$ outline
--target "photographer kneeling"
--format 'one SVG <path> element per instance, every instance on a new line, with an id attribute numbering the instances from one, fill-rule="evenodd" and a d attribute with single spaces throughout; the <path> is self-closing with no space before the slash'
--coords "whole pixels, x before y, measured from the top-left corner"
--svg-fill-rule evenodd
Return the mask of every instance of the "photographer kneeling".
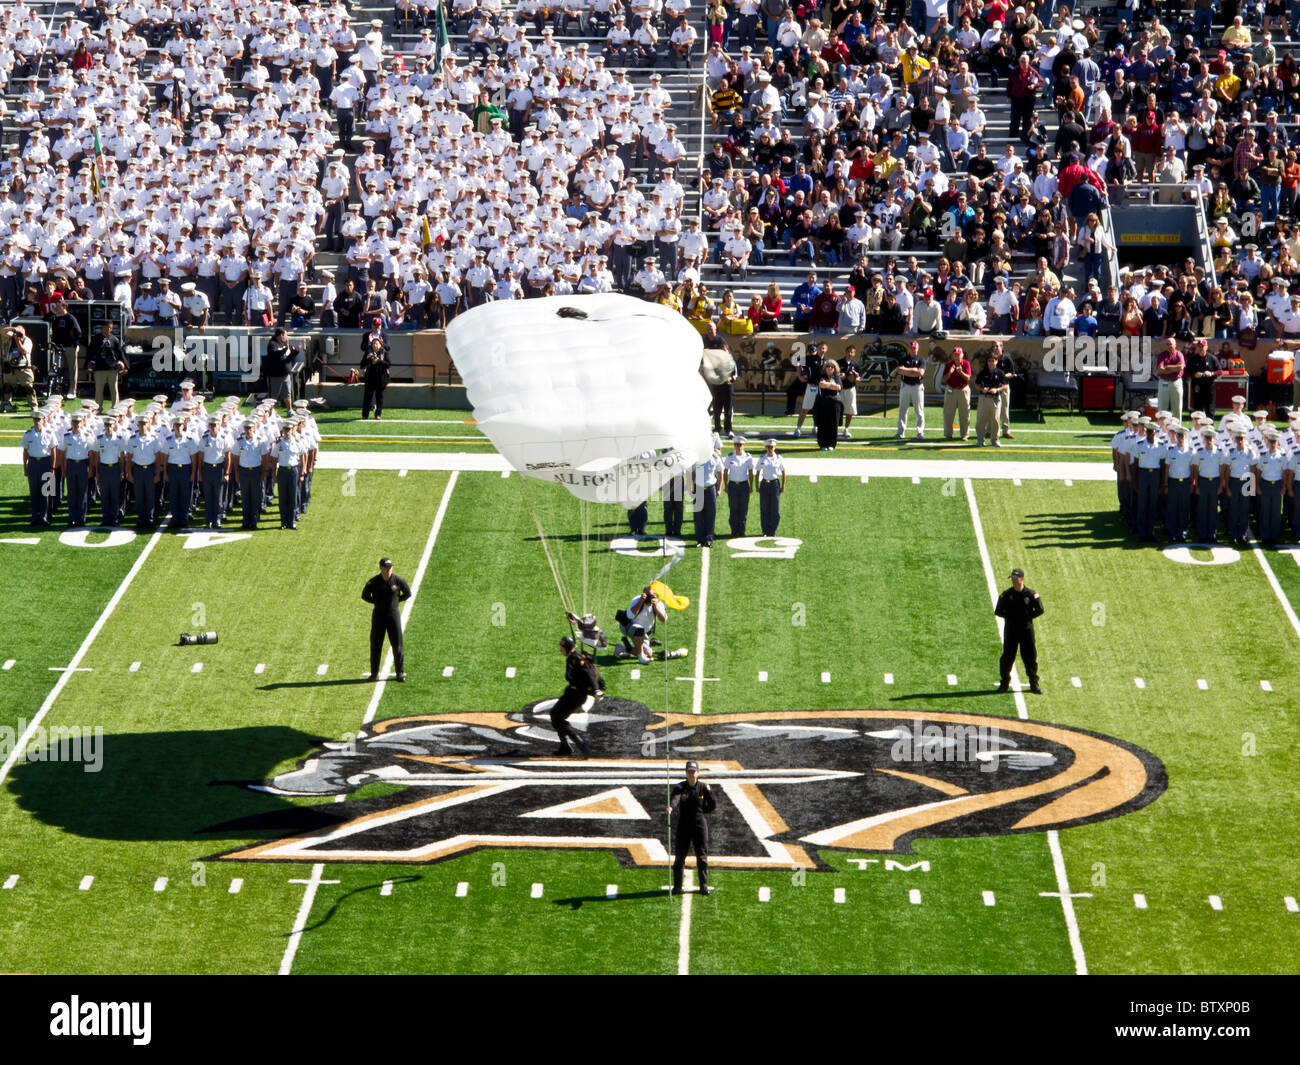
<path id="1" fill-rule="evenodd" d="M 627 609 L 615 614 L 623 637 L 622 644 L 616 651 L 616 657 L 623 658 L 635 653 L 641 663 L 646 664 L 651 661 L 651 638 L 657 621 L 666 620 L 666 608 L 650 586 L 646 586 L 630 603 Z"/>

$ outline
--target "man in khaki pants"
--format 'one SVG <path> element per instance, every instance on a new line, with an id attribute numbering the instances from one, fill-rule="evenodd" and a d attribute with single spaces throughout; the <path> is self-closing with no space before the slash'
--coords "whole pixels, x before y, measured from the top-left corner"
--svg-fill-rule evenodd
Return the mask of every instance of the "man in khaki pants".
<path id="1" fill-rule="evenodd" d="M 112 320 L 105 320 L 100 323 L 99 332 L 90 339 L 87 364 L 93 373 L 95 399 L 105 411 L 118 404 L 118 375 L 126 370 L 125 353 L 120 338 L 114 335 Z"/>
<path id="2" fill-rule="evenodd" d="M 1005 376 L 998 367 L 997 355 L 991 350 L 986 357 L 985 366 L 975 378 L 975 387 L 979 397 L 977 423 L 976 427 L 978 444 L 982 447 L 987 437 L 994 447 L 999 447 L 999 412 L 1002 389 L 1005 384 Z"/>
<path id="3" fill-rule="evenodd" d="M 969 361 L 965 359 L 963 349 L 959 346 L 954 348 L 943 368 L 942 379 L 945 387 L 943 407 L 944 413 L 944 439 L 953 439 L 954 418 L 958 416 L 960 424 L 960 440 L 968 441 L 969 425 L 971 368 Z"/>

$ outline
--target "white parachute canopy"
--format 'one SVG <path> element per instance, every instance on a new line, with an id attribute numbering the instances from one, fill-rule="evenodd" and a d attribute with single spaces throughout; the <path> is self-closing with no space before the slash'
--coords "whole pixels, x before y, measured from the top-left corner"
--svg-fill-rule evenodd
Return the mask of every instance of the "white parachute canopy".
<path id="1" fill-rule="evenodd" d="M 514 468 L 526 476 L 561 484 L 578 497 L 595 502 L 615 502 L 629 508 L 643 502 L 674 474 L 690 470 L 712 452 L 707 410 L 711 396 L 700 374 L 702 340 L 681 314 L 667 307 L 618 294 L 589 294 L 491 302 L 458 315 L 446 328 L 448 350 L 464 382 L 479 427 Z"/>

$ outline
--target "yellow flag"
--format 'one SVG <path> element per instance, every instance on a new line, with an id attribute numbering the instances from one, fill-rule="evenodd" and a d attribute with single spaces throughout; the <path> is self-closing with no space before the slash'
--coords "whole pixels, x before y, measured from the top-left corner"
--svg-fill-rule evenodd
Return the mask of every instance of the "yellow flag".
<path id="1" fill-rule="evenodd" d="M 689 597 L 675 595 L 669 587 L 661 581 L 656 581 L 651 584 L 651 589 L 667 607 L 680 611 L 686 610 L 690 604 Z"/>
<path id="2" fill-rule="evenodd" d="M 422 250 L 428 248 L 434 243 L 427 216 L 422 218 L 422 233 L 421 238 Z"/>

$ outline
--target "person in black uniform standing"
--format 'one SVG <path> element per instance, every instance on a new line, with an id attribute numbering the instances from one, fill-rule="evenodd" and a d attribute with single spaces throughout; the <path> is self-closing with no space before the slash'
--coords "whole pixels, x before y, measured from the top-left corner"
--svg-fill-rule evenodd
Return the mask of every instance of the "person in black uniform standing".
<path id="1" fill-rule="evenodd" d="M 1206 340 L 1202 338 L 1193 341 L 1187 356 L 1184 375 L 1191 383 L 1191 404 L 1213 418 L 1215 414 L 1215 380 L 1221 375 L 1221 367 L 1218 358 L 1209 352 Z"/>
<path id="2" fill-rule="evenodd" d="M 994 613 L 1004 620 L 1003 651 L 1000 661 L 1000 685 L 997 692 L 1008 692 L 1011 672 L 1018 650 L 1023 660 L 1030 683 L 1031 694 L 1043 694 L 1039 682 L 1033 620 L 1043 614 L 1043 606 L 1038 593 L 1025 585 L 1023 569 L 1016 568 L 1011 571 L 1012 587 L 1000 594 Z"/>
<path id="3" fill-rule="evenodd" d="M 364 334 L 362 341 L 362 357 L 360 365 L 364 383 L 363 420 L 368 419 L 373 405 L 376 420 L 382 420 L 384 392 L 390 379 L 389 345 L 380 328 L 376 327 Z"/>
<path id="4" fill-rule="evenodd" d="M 401 603 L 411 598 L 412 592 L 406 581 L 393 573 L 392 560 L 386 557 L 379 560 L 380 573 L 369 580 L 363 589 L 362 599 L 373 605 L 370 636 L 371 666 L 370 681 L 379 679 L 380 658 L 385 634 L 389 637 L 393 655 L 396 680 L 405 683 L 403 638 L 399 609 Z"/>
<path id="5" fill-rule="evenodd" d="M 709 785 L 698 780 L 698 763 L 691 759 L 685 766 L 686 780 L 678 783 L 671 789 L 668 815 L 677 814 L 674 840 L 673 895 L 681 895 L 683 874 L 687 852 L 694 847 L 699 879 L 699 893 L 706 896 L 710 894 L 708 883 L 708 850 L 709 832 L 707 816 L 715 810 L 716 803 Z"/>
<path id="6" fill-rule="evenodd" d="M 598 697 L 603 694 L 602 680 L 590 656 L 579 648 L 573 637 L 565 636 L 559 642 L 559 649 L 566 659 L 565 672 L 566 688 L 550 710 L 550 720 L 559 740 L 556 755 L 567 755 L 573 753 L 568 741 L 571 737 L 586 758 L 591 753 L 588 739 L 568 725 L 568 717 L 582 707 L 589 695 Z"/>

